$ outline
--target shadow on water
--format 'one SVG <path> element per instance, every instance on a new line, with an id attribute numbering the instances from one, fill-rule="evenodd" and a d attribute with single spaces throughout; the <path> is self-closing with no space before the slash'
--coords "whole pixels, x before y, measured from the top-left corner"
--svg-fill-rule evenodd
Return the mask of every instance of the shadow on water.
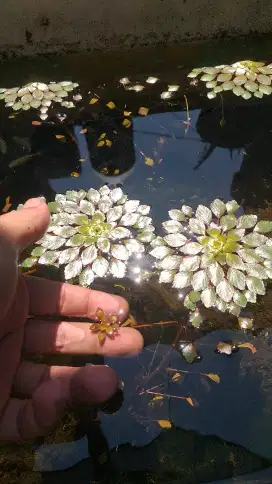
<path id="1" fill-rule="evenodd" d="M 107 358 L 106 362 L 115 368 L 124 384 L 124 396 L 101 411 L 87 408 L 77 409 L 43 442 L 53 443 L 79 439 L 87 434 L 91 461 L 85 460 L 70 470 L 54 473 L 36 474 L 37 481 L 46 484 L 65 481 L 131 483 L 176 482 L 197 483 L 245 473 L 268 466 L 268 454 L 272 449 L 267 440 L 272 430 L 259 415 L 263 412 L 271 414 L 271 356 L 269 352 L 271 341 L 267 339 L 272 313 L 272 295 L 271 288 L 258 304 L 250 307 L 256 330 L 262 331 L 261 336 L 249 336 L 237 331 L 237 320 L 232 316 L 205 310 L 207 323 L 198 330 L 188 327 L 185 311 L 181 309 L 177 294 L 167 287 L 151 282 L 138 285 L 132 280 L 126 279 L 116 286 L 114 281 L 96 280 L 94 288 L 110 291 L 126 297 L 137 320 L 151 325 L 142 329 L 145 340 L 145 348 L 141 355 L 129 358 Z M 6 147 L 2 152 L 0 164 L 0 204 L 4 207 L 6 198 L 10 197 L 13 208 L 31 197 L 43 195 L 49 200 L 68 189 L 99 187 L 104 183 L 123 187 L 132 199 L 140 199 L 143 204 L 150 204 L 157 227 L 168 218 L 168 210 L 184 203 L 196 207 L 199 203 L 208 204 L 215 198 L 236 199 L 248 213 L 257 213 L 272 221 L 272 199 L 271 176 L 272 124 L 270 100 L 238 103 L 230 97 L 207 103 L 202 96 L 188 96 L 189 114 L 182 96 L 171 103 L 162 102 L 151 90 L 148 96 L 138 92 L 111 111 L 100 102 L 93 106 L 83 105 L 61 117 L 56 114 L 40 125 L 32 125 L 33 114 L 28 112 L 9 120 L 6 111 L 1 105 L 1 138 Z M 253 361 L 254 355 L 240 351 L 229 358 L 215 353 L 216 342 L 227 339 L 252 342 L 260 352 L 257 363 Z M 194 341 L 203 359 L 194 365 L 187 364 L 172 346 L 177 339 Z M 142 105 L 150 108 L 147 116 L 134 115 L 130 128 L 123 127 L 123 110 L 136 112 Z M 162 401 L 147 393 L 153 387 L 159 388 L 159 393 L 175 396 Z M 114 86 L 102 91 L 108 102 L 119 95 Z M 204 376 L 209 373 L 223 375 L 220 384 L 213 383 Z M 90 358 L 71 357 L 68 362 L 79 365 L 91 362 Z M 98 147 L 99 137 L 105 133 L 112 146 Z M 171 422 L 173 427 L 166 432 L 158 426 L 157 420 Z M 178 369 L 181 375 L 177 382 L 173 380 L 168 368 Z M 9 164 L 24 156 L 26 160 L 11 169 Z M 254 445 L 258 431 L 265 444 Z M 180 324 L 153 325 L 160 322 L 176 321 Z M 45 277 L 59 278 L 58 274 L 46 272 Z M 185 396 L 192 399 L 193 405 L 183 400 Z M 258 372 L 263 355 L 263 371 Z M 238 405 L 236 395 L 245 400 Z M 215 436 L 201 436 L 194 431 Z M 265 392 L 258 390 L 266 385 Z"/>

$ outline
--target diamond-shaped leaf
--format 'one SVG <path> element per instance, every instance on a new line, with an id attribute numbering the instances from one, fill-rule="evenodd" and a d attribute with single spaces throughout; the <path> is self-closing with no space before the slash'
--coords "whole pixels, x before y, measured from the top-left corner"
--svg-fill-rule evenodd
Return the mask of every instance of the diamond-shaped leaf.
<path id="1" fill-rule="evenodd" d="M 186 287 L 190 286 L 191 279 L 192 275 L 190 272 L 178 272 L 175 276 L 173 282 L 173 287 L 176 288 L 182 289 Z"/>
<path id="2" fill-rule="evenodd" d="M 190 206 L 184 205 L 181 208 L 182 212 L 188 217 L 191 217 L 193 212 L 192 208 Z"/>
<path id="3" fill-rule="evenodd" d="M 107 221 L 110 222 L 114 222 L 120 219 L 122 215 L 123 211 L 122 206 L 117 206 L 115 207 L 110 209 L 107 214 Z"/>
<path id="4" fill-rule="evenodd" d="M 126 271 L 126 267 L 125 263 L 120 260 L 113 260 L 110 266 L 110 271 L 113 276 L 117 278 L 123 278 L 125 275 Z"/>
<path id="5" fill-rule="evenodd" d="M 112 245 L 111 248 L 111 252 L 113 257 L 120 260 L 124 260 L 126 261 L 129 257 L 129 253 L 127 249 L 124 245 L 120 244 L 116 244 L 118 245 Z"/>
<path id="6" fill-rule="evenodd" d="M 163 222 L 162 227 L 169 233 L 177 233 L 181 231 L 182 230 L 182 226 L 181 223 L 176 220 L 168 220 L 170 221 Z"/>
<path id="7" fill-rule="evenodd" d="M 228 213 L 231 214 L 236 212 L 239 208 L 239 204 L 234 200 L 230 201 L 229 200 L 226 204 L 226 208 Z"/>
<path id="8" fill-rule="evenodd" d="M 214 290 L 215 289 L 208 287 L 201 293 L 201 300 L 205 307 L 208 308 L 213 307 L 215 303 L 216 299 L 216 295 Z"/>
<path id="9" fill-rule="evenodd" d="M 245 297 L 246 297 L 248 302 L 252 303 L 256 303 L 257 297 L 256 298 L 256 293 L 254 292 L 252 292 L 248 290 L 247 289 L 244 293 Z"/>
<path id="10" fill-rule="evenodd" d="M 262 234 L 255 232 L 254 233 L 250 233 L 243 238 L 242 241 L 246 244 L 253 247 L 258 247 L 265 243 L 267 241 L 267 237 Z"/>
<path id="11" fill-rule="evenodd" d="M 265 286 L 262 280 L 258 278 L 254 277 L 247 277 L 246 280 L 246 284 L 249 290 L 250 291 L 260 295 L 264 295 L 265 293 Z"/>
<path id="12" fill-rule="evenodd" d="M 224 203 L 219 199 L 215 199 L 210 205 L 210 207 L 214 215 L 218 218 L 219 218 L 225 213 L 226 209 L 226 207 Z"/>
<path id="13" fill-rule="evenodd" d="M 200 270 L 200 271 L 194 273 L 191 284 L 195 292 L 196 291 L 201 291 L 205 289 L 208 285 L 209 281 L 207 274 L 208 273 L 204 270 Z"/>
<path id="14" fill-rule="evenodd" d="M 137 213 L 126 213 L 126 214 L 122 216 L 121 221 L 120 220 L 121 225 L 126 226 L 132 226 L 136 224 L 138 220 L 139 216 L 139 214 Z"/>
<path id="15" fill-rule="evenodd" d="M 186 218 L 184 214 L 181 210 L 175 209 L 173 209 L 168 212 L 169 213 L 169 217 L 173 220 L 178 221 L 182 221 L 186 220 Z"/>
<path id="16" fill-rule="evenodd" d="M 130 201 L 126 201 L 123 207 L 125 213 L 131 213 L 136 212 L 140 204 L 139 200 L 128 200 Z"/>
<path id="17" fill-rule="evenodd" d="M 221 299 L 226 302 L 230 302 L 233 296 L 234 290 L 233 286 L 225 279 L 223 279 L 216 287 L 216 292 Z"/>
<path id="18" fill-rule="evenodd" d="M 109 198 L 105 199 L 101 198 L 99 202 L 98 203 L 98 207 L 101 212 L 107 214 L 107 212 L 111 209 L 112 203 L 112 202 Z"/>
<path id="19" fill-rule="evenodd" d="M 72 201 L 67 200 L 61 204 L 62 209 L 66 212 L 69 213 L 79 213 L 80 209 L 79 210 L 79 205 L 77 203 Z"/>
<path id="20" fill-rule="evenodd" d="M 83 266 L 85 266 L 93 262 L 96 258 L 98 253 L 96 248 L 93 244 L 82 251 L 81 256 Z"/>
<path id="21" fill-rule="evenodd" d="M 216 262 L 215 262 L 209 266 L 207 270 L 208 274 L 209 277 L 213 285 L 216 286 L 219 284 L 224 277 L 224 272 L 220 265 Z"/>
<path id="22" fill-rule="evenodd" d="M 107 185 L 103 185 L 105 186 L 102 186 L 99 190 L 100 195 L 103 197 L 103 196 L 107 196 L 110 192 L 110 190 L 108 186 Z"/>
<path id="23" fill-rule="evenodd" d="M 156 237 L 154 233 L 147 229 L 148 230 L 144 230 L 139 234 L 137 235 L 137 239 L 141 240 L 140 241 L 149 243 L 150 242 Z"/>
<path id="24" fill-rule="evenodd" d="M 196 255 L 197 256 L 189 256 L 184 258 L 181 265 L 182 266 L 182 270 L 190 272 L 193 272 L 199 269 L 200 263 L 200 257 Z"/>
<path id="25" fill-rule="evenodd" d="M 76 247 L 77 248 L 69 248 L 64 250 L 60 252 L 59 259 L 59 261 L 58 261 L 60 265 L 65 264 L 66 264 L 73 261 L 78 257 L 80 249 Z"/>
<path id="26" fill-rule="evenodd" d="M 111 248 L 110 241 L 106 238 L 102 238 L 102 237 L 98 239 L 96 243 L 97 248 L 106 253 L 108 253 L 110 250 L 110 246 Z"/>
<path id="27" fill-rule="evenodd" d="M 28 257 L 30 258 L 26 258 L 21 264 L 21 267 L 25 268 L 29 268 L 34 266 L 37 262 L 37 258 L 33 257 Z"/>
<path id="28" fill-rule="evenodd" d="M 247 229 L 251 228 L 255 226 L 257 222 L 257 216 L 255 215 L 243 215 L 239 217 L 237 221 L 237 225 L 236 225 L 238 229 Z"/>
<path id="29" fill-rule="evenodd" d="M 100 199 L 100 195 L 98 191 L 94 189 L 91 188 L 87 193 L 87 196 L 88 200 L 89 200 L 95 204 L 99 204 L 98 203 Z"/>
<path id="30" fill-rule="evenodd" d="M 226 254 L 226 259 L 227 265 L 236 269 L 244 270 L 245 269 L 245 265 L 241 258 L 238 255 L 234 254 Z"/>
<path id="31" fill-rule="evenodd" d="M 140 215 L 139 216 L 137 222 L 137 228 L 143 229 L 147 228 L 146 229 L 153 231 L 151 228 L 152 219 L 149 217 L 144 216 Z"/>
<path id="32" fill-rule="evenodd" d="M 40 257 L 46 250 L 45 248 L 41 247 L 35 247 L 31 252 L 31 256 L 36 257 Z"/>
<path id="33" fill-rule="evenodd" d="M 183 303 L 184 307 L 185 307 L 191 311 L 194 311 L 196 307 L 196 304 L 190 300 L 189 295 L 187 295 L 184 300 Z"/>
<path id="34" fill-rule="evenodd" d="M 81 200 L 79 205 L 80 209 L 81 212 L 90 216 L 92 216 L 94 213 L 95 209 L 93 203 L 87 200 L 83 200 L 85 199 Z"/>
<path id="35" fill-rule="evenodd" d="M 209 225 L 212 219 L 212 214 L 211 210 L 207 207 L 203 205 L 199 205 L 197 208 L 196 213 L 196 218 L 203 222 L 207 225 Z"/>
<path id="36" fill-rule="evenodd" d="M 112 201 L 113 202 L 115 203 L 122 198 L 123 194 L 123 193 L 122 189 L 118 187 L 118 188 L 113 189 L 110 193 L 109 195 Z"/>
<path id="37" fill-rule="evenodd" d="M 230 302 L 228 307 L 228 311 L 231 315 L 232 314 L 237 317 L 240 315 L 241 311 L 241 307 L 233 302 Z"/>
<path id="38" fill-rule="evenodd" d="M 174 251 L 168 247 L 166 246 L 157 246 L 159 247 L 155 247 L 150 253 L 153 257 L 160 260 L 161 259 L 162 259 L 168 255 L 172 255 Z"/>
<path id="39" fill-rule="evenodd" d="M 229 230 L 236 226 L 237 218 L 233 215 L 229 214 L 231 215 L 226 215 L 222 217 L 221 216 L 220 222 L 221 227 L 222 225 L 223 230 Z"/>
<path id="40" fill-rule="evenodd" d="M 181 256 L 173 255 L 171 256 L 166 256 L 160 263 L 160 267 L 163 269 L 171 270 L 178 269 L 181 263 L 182 259 L 182 257 Z"/>
<path id="41" fill-rule="evenodd" d="M 268 278 L 267 273 L 265 269 L 262 265 L 257 263 L 252 263 L 254 264 L 247 264 L 246 267 L 246 271 L 249 276 L 258 277 L 256 278 L 262 279 L 266 279 Z"/>
<path id="42" fill-rule="evenodd" d="M 177 234 L 170 234 L 164 237 L 164 239 L 169 246 L 175 248 L 183 246 L 187 241 L 187 238 L 181 234 L 179 233 L 175 233 Z"/>
<path id="43" fill-rule="evenodd" d="M 84 287 L 89 287 L 92 283 L 94 280 L 94 274 L 91 268 L 89 267 L 88 267 L 82 271 L 79 276 L 79 284 Z"/>
<path id="44" fill-rule="evenodd" d="M 148 205 L 140 205 L 137 210 L 137 214 L 138 213 L 142 215 L 146 215 L 145 216 L 149 214 L 150 210 L 150 206 Z"/>
<path id="45" fill-rule="evenodd" d="M 263 245 L 259 247 L 255 250 L 255 252 L 257 255 L 258 256 L 263 257 L 261 258 L 272 260 L 272 247 L 271 247 L 267 245 Z"/>
<path id="46" fill-rule="evenodd" d="M 255 225 L 254 231 L 261 233 L 267 233 L 272 231 L 272 221 L 259 221 L 256 226 Z"/>
<path id="47" fill-rule="evenodd" d="M 240 271 L 236 269 L 232 268 L 229 268 L 227 275 L 227 278 L 230 283 L 235 287 L 241 290 L 244 290 L 245 288 L 246 279 L 244 274 Z"/>
<path id="48" fill-rule="evenodd" d="M 41 246 L 47 249 L 55 250 L 61 247 L 65 244 L 66 240 L 65 239 L 58 236 L 47 234 L 46 234 L 40 242 Z"/>
<path id="49" fill-rule="evenodd" d="M 79 246 L 83 246 L 86 240 L 86 237 L 84 235 L 80 234 L 77 234 L 72 237 L 72 238 L 67 241 L 66 245 L 70 247 L 75 246 L 73 247 Z"/>
<path id="50" fill-rule="evenodd" d="M 66 280 L 68 280 L 73 278 L 79 275 L 82 269 L 82 263 L 80 259 L 76 259 L 65 266 L 64 272 L 64 276 Z"/>
<path id="51" fill-rule="evenodd" d="M 191 255 L 195 255 L 199 253 L 203 250 L 203 246 L 200 244 L 196 242 L 189 242 L 181 248 L 181 251 L 185 254 Z"/>
<path id="52" fill-rule="evenodd" d="M 245 248 L 247 249 L 240 249 L 238 252 L 239 257 L 241 257 L 245 262 L 249 263 L 253 263 L 262 261 L 262 257 L 256 253 L 257 252 L 253 249 Z"/>
<path id="53" fill-rule="evenodd" d="M 59 256 L 59 251 L 48 251 L 44 252 L 39 259 L 39 264 L 50 265 L 54 264 L 58 258 Z"/>
<path id="54" fill-rule="evenodd" d="M 68 225 L 71 223 L 71 219 L 69 214 L 67 213 L 62 212 L 55 215 L 55 214 L 51 217 L 52 221 L 55 225 Z"/>
<path id="55" fill-rule="evenodd" d="M 99 257 L 93 262 L 92 267 L 92 269 L 97 276 L 100 277 L 104 277 L 108 271 L 109 265 L 108 261 L 104 258 L 103 257 Z"/>
<path id="56" fill-rule="evenodd" d="M 159 283 L 171 283 L 173 280 L 176 273 L 176 271 L 174 270 L 164 270 L 160 272 Z"/>
<path id="57" fill-rule="evenodd" d="M 246 296 L 242 293 L 238 291 L 235 291 L 233 295 L 233 297 L 234 303 L 241 307 L 246 307 L 248 301 L 247 300 Z"/>
<path id="58" fill-rule="evenodd" d="M 140 254 L 145 251 L 144 246 L 141 242 L 132 238 L 131 239 L 125 240 L 124 243 L 126 247 L 130 254 L 136 253 Z"/>
<path id="59" fill-rule="evenodd" d="M 205 233 L 205 226 L 204 222 L 195 218 L 191 218 L 189 221 L 189 226 L 192 231 L 196 234 L 199 234 L 204 235 Z"/>
<path id="60" fill-rule="evenodd" d="M 110 234 L 110 238 L 114 240 L 119 240 L 125 238 L 127 238 L 131 236 L 131 234 L 130 230 L 124 227 L 116 227 L 116 228 L 112 230 Z"/>
<path id="61" fill-rule="evenodd" d="M 215 307 L 221 312 L 226 312 L 228 307 L 227 303 L 220 298 L 217 298 L 215 303 Z"/>
<path id="62" fill-rule="evenodd" d="M 61 237 L 68 238 L 76 234 L 77 233 L 77 229 L 73 227 L 67 226 L 68 227 L 61 226 L 57 226 L 52 230 L 53 234 L 54 234 Z"/>
<path id="63" fill-rule="evenodd" d="M 239 241 L 243 238 L 245 233 L 245 229 L 232 229 L 234 230 L 230 230 L 227 234 L 227 237 L 228 241 L 232 241 L 235 242 Z"/>

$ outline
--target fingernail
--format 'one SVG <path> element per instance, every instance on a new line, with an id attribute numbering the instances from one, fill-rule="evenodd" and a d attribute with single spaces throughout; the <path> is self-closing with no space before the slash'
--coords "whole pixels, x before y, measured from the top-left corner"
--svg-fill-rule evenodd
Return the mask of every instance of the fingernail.
<path id="1" fill-rule="evenodd" d="M 24 208 L 32 208 L 40 206 L 42 204 L 42 200 L 38 198 L 32 198 L 28 200 L 27 200 L 25 204 L 24 203 Z"/>

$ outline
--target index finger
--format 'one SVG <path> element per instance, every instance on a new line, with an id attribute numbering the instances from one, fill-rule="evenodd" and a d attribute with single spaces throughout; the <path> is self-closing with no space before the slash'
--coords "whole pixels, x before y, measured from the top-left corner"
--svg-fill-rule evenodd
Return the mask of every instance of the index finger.
<path id="1" fill-rule="evenodd" d="M 126 300 L 119 296 L 113 295 L 106 293 L 77 286 L 71 284 L 52 281 L 36 277 L 24 276 L 29 292 L 29 313 L 33 315 L 57 315 L 71 317 L 83 317 L 93 319 L 98 308 L 102 308 L 106 315 L 113 314 L 118 315 L 121 320 L 125 319 L 129 311 L 129 306 Z"/>

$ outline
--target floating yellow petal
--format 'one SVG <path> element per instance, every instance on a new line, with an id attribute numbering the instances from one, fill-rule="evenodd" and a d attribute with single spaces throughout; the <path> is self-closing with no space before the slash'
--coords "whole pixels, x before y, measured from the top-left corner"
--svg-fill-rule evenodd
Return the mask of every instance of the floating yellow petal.
<path id="1" fill-rule="evenodd" d="M 129 128 L 131 125 L 132 124 L 130 120 L 128 119 L 124 119 L 123 123 L 122 123 L 125 128 Z"/>
<path id="2" fill-rule="evenodd" d="M 115 103 L 111 101 L 107 103 L 106 105 L 109 109 L 113 109 L 117 106 L 114 104 Z"/>
<path id="3" fill-rule="evenodd" d="M 220 382 L 220 377 L 216 374 L 208 373 L 210 374 L 206 374 L 206 376 L 216 383 L 219 384 Z"/>
<path id="4" fill-rule="evenodd" d="M 97 145 L 99 147 L 100 147 L 104 146 L 105 142 L 102 140 L 98 142 Z"/>
<path id="5" fill-rule="evenodd" d="M 145 157 L 145 164 L 149 165 L 147 166 L 152 166 L 154 165 L 154 161 L 153 159 L 149 157 Z"/>
<path id="6" fill-rule="evenodd" d="M 157 420 L 157 422 L 160 426 L 162 428 L 171 428 L 172 426 L 171 422 L 167 420 Z"/>
<path id="7" fill-rule="evenodd" d="M 97 103 L 99 99 L 97 98 L 92 98 L 89 102 L 89 104 L 93 104 Z"/>
<path id="8" fill-rule="evenodd" d="M 140 107 L 138 113 L 143 116 L 146 116 L 148 114 L 149 110 L 148 108 L 144 107 Z"/>

